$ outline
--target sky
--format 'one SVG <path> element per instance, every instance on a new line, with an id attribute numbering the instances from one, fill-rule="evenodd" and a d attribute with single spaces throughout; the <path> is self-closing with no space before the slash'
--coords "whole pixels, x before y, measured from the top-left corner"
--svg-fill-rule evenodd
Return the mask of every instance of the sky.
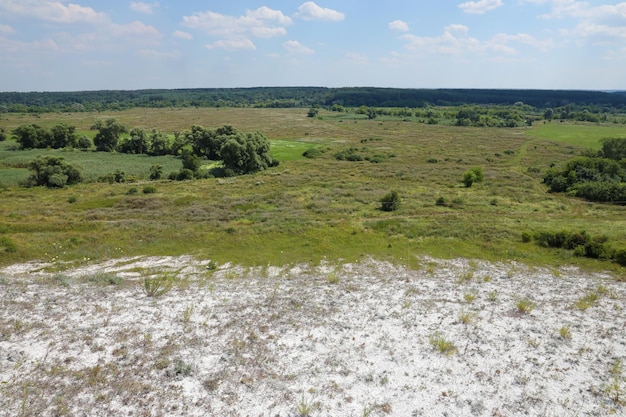
<path id="1" fill-rule="evenodd" d="M 102 0 L 0 0 L 0 91 L 65 91 L 161 88 L 196 88 L 286 86 L 434 88 L 514 88 L 606 90 L 626 89 L 626 2 L 561 0 L 441 0 L 433 1 L 383 0 L 295 0 L 166 0 L 152 1 Z"/>

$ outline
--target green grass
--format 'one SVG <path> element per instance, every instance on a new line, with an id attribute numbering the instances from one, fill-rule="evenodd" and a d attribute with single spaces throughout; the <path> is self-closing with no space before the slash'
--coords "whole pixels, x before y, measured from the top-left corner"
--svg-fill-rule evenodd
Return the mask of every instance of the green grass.
<path id="1" fill-rule="evenodd" d="M 7 168 L 0 168 L 0 233 L 14 243 L 15 251 L 1 253 L 0 264 L 36 259 L 62 261 L 94 260 L 120 256 L 189 254 L 208 257 L 219 263 L 232 262 L 250 266 L 331 260 L 353 261 L 370 256 L 411 265 L 413 256 L 423 254 L 446 258 L 462 256 L 493 260 L 515 260 L 532 264 L 574 264 L 593 269 L 610 269 L 616 266 L 608 262 L 573 257 L 572 252 L 545 249 L 521 240 L 523 231 L 532 234 L 539 230 L 593 230 L 596 235 L 606 235 L 612 245 L 626 247 L 624 207 L 592 204 L 546 192 L 540 181 L 543 171 L 572 157 L 573 145 L 530 138 L 526 129 L 491 129 L 428 125 L 412 121 L 321 119 L 306 118 L 306 109 L 138 109 L 111 114 L 81 114 L 3 115 L 0 128 L 34 122 L 47 123 L 65 122 L 87 128 L 95 119 L 113 116 L 130 126 L 155 127 L 167 133 L 188 128 L 194 123 L 213 128 L 228 123 L 243 131 L 261 131 L 272 141 L 273 151 L 281 163 L 278 167 L 252 175 L 231 178 L 151 182 L 157 192 L 128 194 L 129 186 L 141 190 L 145 185 L 86 183 L 58 190 L 16 188 Z M 75 151 L 10 151 L 10 142 L 0 143 L 0 167 L 10 160 L 29 160 L 41 153 L 56 152 L 88 170 L 91 177 L 120 170 L 145 182 L 151 164 L 162 163 L 164 174 L 181 169 L 180 159 L 168 157 L 161 159 L 142 156 Z M 338 161 L 333 155 L 352 147 L 367 155 L 391 155 L 381 163 Z M 393 213 L 380 210 L 380 198 L 392 189 L 398 192 L 402 205 Z M 467 189 L 462 183 L 463 173 L 473 166 L 482 166 L 485 180 Z M 319 158 L 309 159 L 300 156 L 310 146 L 318 146 L 326 150 Z M 445 206 L 435 204 L 439 196 L 452 203 Z M 538 172 L 528 173 L 531 166 Z"/>
<path id="2" fill-rule="evenodd" d="M 555 141 L 583 148 L 589 148 L 595 150 L 601 149 L 601 139 L 605 138 L 626 137 L 626 128 L 622 125 L 579 123 L 561 123 L 556 120 L 554 120 L 549 123 L 537 123 L 528 131 L 528 135 L 535 138 Z"/>

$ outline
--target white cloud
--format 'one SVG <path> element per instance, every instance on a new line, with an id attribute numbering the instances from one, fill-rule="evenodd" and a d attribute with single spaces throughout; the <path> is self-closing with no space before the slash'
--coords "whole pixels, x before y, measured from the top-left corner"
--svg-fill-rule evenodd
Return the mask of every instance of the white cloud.
<path id="1" fill-rule="evenodd" d="M 150 15 L 154 13 L 155 9 L 159 8 L 160 6 L 158 2 L 153 3 L 135 2 L 131 2 L 130 5 L 130 9 L 136 12 Z"/>
<path id="2" fill-rule="evenodd" d="M 327 8 L 323 8 L 319 6 L 313 2 L 306 2 L 299 6 L 298 11 L 295 16 L 304 20 L 316 20 L 337 21 L 341 21 L 345 19 L 345 15 L 342 13 L 332 9 Z"/>
<path id="3" fill-rule="evenodd" d="M 305 55 L 314 53 L 314 50 L 311 49 L 303 45 L 299 42 L 294 40 L 290 40 L 283 43 L 283 47 L 291 54 L 305 54 Z"/>
<path id="4" fill-rule="evenodd" d="M 408 32 L 409 31 L 409 27 L 407 23 L 401 20 L 397 20 L 393 21 L 388 24 L 389 28 L 390 29 L 394 31 L 404 32 Z"/>
<path id="5" fill-rule="evenodd" d="M 193 39 L 193 35 L 190 34 L 190 33 L 178 30 L 174 31 L 176 32 L 173 32 L 172 36 L 179 39 L 191 40 Z"/>
<path id="6" fill-rule="evenodd" d="M 0 24 L 0 33 L 5 34 L 7 34 L 14 33 L 14 29 L 10 26 L 8 25 Z"/>
<path id="7" fill-rule="evenodd" d="M 36 18 L 42 20 L 60 23 L 79 23 L 83 22 L 90 23 L 99 23 L 108 22 L 109 18 L 105 13 L 97 12 L 92 8 L 70 3 L 66 5 L 58 1 L 36 0 L 4 0 L 0 2 L 0 10 L 4 10 L 7 15 Z"/>
<path id="8" fill-rule="evenodd" d="M 233 39 L 219 40 L 215 42 L 205 46 L 209 49 L 241 50 L 239 49 L 247 50 L 254 50 L 257 48 L 252 41 L 246 38 L 242 39 Z"/>
<path id="9" fill-rule="evenodd" d="M 459 7 L 465 12 L 471 14 L 483 14 L 487 12 L 495 9 L 503 5 L 502 0 L 480 0 L 478 1 L 470 1 L 460 4 Z"/>
<path id="10" fill-rule="evenodd" d="M 141 49 L 136 53 L 140 56 L 153 59 L 168 59 L 177 58 L 181 56 L 181 52 L 177 50 L 169 51 L 161 51 L 154 49 Z"/>
<path id="11" fill-rule="evenodd" d="M 244 35 L 249 34 L 253 36 L 266 38 L 278 36 L 284 36 L 287 32 L 285 27 L 293 23 L 290 18 L 279 11 L 270 9 L 265 6 L 255 10 L 248 10 L 244 16 L 239 17 L 224 15 L 210 11 L 198 12 L 191 16 L 184 16 L 182 24 L 186 27 L 193 29 L 205 31 L 211 35 L 229 38 L 239 38 Z"/>
<path id="12" fill-rule="evenodd" d="M 435 37 L 420 37 L 410 34 L 402 35 L 401 38 L 407 42 L 406 48 L 411 51 L 417 52 L 423 54 L 438 54 L 460 56 L 469 54 L 473 55 L 477 54 L 516 55 L 521 52 L 514 45 L 525 45 L 534 48 L 543 52 L 550 50 L 553 46 L 552 41 L 541 41 L 531 35 L 522 33 L 513 35 L 509 34 L 498 34 L 488 40 L 484 41 L 469 36 L 469 28 L 463 25 L 450 25 L 445 27 L 442 35 Z"/>
<path id="13" fill-rule="evenodd" d="M 143 45 L 158 46 L 162 35 L 155 27 L 145 24 L 139 21 L 135 21 L 128 24 L 121 25 L 117 24 L 112 24 L 110 29 L 112 34 L 117 37 L 124 39 L 127 45 Z"/>

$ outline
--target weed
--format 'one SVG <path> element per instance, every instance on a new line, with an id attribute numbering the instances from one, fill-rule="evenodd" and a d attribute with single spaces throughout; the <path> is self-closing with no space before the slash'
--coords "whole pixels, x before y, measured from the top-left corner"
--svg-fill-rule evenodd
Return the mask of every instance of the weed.
<path id="1" fill-rule="evenodd" d="M 492 291 L 488 293 L 488 299 L 490 302 L 494 302 L 497 301 L 498 296 L 497 291 Z"/>
<path id="2" fill-rule="evenodd" d="M 155 187 L 151 185 L 148 185 L 143 188 L 143 193 L 146 194 L 152 194 L 157 192 L 156 187 Z"/>
<path id="3" fill-rule="evenodd" d="M 560 338 L 564 340 L 571 340 L 572 336 L 571 331 L 569 326 L 564 326 L 560 328 L 559 333 Z"/>
<path id="4" fill-rule="evenodd" d="M 534 338 L 528 340 L 528 344 L 529 346 L 534 348 L 538 348 L 541 344 L 538 339 Z"/>
<path id="5" fill-rule="evenodd" d="M 170 291 L 174 283 L 174 279 L 170 276 L 166 274 L 166 275 L 155 277 L 148 277 L 144 278 L 143 285 L 143 290 L 145 294 L 149 297 L 158 297 L 163 295 Z"/>
<path id="6" fill-rule="evenodd" d="M 460 276 L 458 281 L 460 284 L 465 283 L 471 281 L 474 277 L 474 272 L 472 271 L 468 271 L 466 272 Z"/>
<path id="7" fill-rule="evenodd" d="M 191 375 L 193 368 L 192 364 L 187 363 L 180 358 L 176 358 L 173 363 L 171 368 L 166 371 L 167 376 L 172 377 L 186 377 Z"/>
<path id="8" fill-rule="evenodd" d="M 185 323 L 189 323 L 193 314 L 195 310 L 195 306 L 192 304 L 189 305 L 184 308 L 183 313 L 183 322 Z"/>
<path id="9" fill-rule="evenodd" d="M 585 295 L 574 302 L 574 307 L 582 311 L 584 311 L 596 305 L 600 298 L 607 295 L 608 291 L 604 286 L 600 285 L 596 290 L 590 291 Z"/>
<path id="10" fill-rule="evenodd" d="M 297 415 L 300 417 L 305 417 L 310 416 L 313 411 L 313 406 L 309 400 L 308 402 L 305 398 L 304 393 L 302 393 L 301 399 L 299 403 L 297 404 L 296 409 Z"/>
<path id="11" fill-rule="evenodd" d="M 468 325 L 474 320 L 474 316 L 472 313 L 466 312 L 461 312 L 459 316 L 459 321 L 463 324 Z"/>
<path id="12" fill-rule="evenodd" d="M 537 305 L 528 298 L 522 298 L 516 302 L 516 308 L 519 313 L 524 314 L 529 314 L 536 306 Z"/>
<path id="13" fill-rule="evenodd" d="M 463 297 L 465 302 L 467 303 L 471 303 L 475 301 L 476 299 L 476 295 L 472 293 L 465 293 Z"/>
<path id="14" fill-rule="evenodd" d="M 447 340 L 446 338 L 439 333 L 435 333 L 429 337 L 429 342 L 432 347 L 440 353 L 447 355 L 451 355 L 459 351 L 452 341 Z"/>
<path id="15" fill-rule="evenodd" d="M 335 271 L 333 271 L 328 275 L 327 280 L 329 284 L 337 284 L 341 281 L 340 280 L 338 273 Z"/>

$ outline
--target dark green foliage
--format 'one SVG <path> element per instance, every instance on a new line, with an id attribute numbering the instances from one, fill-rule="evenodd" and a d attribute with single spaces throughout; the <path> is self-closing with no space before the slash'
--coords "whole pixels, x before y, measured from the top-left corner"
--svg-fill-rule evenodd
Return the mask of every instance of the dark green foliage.
<path id="1" fill-rule="evenodd" d="M 44 186 L 56 188 L 61 188 L 67 185 L 75 184 L 81 181 L 81 175 L 79 170 L 72 166 L 66 163 L 63 157 L 47 156 L 39 156 L 33 161 L 29 163 L 29 169 L 34 172 L 29 179 L 29 184 L 35 186 Z"/>
<path id="2" fill-rule="evenodd" d="M 150 180 L 157 180 L 161 179 L 163 173 L 163 169 L 162 165 L 158 164 L 157 164 L 150 166 L 150 174 L 149 176 Z"/>
<path id="3" fill-rule="evenodd" d="M 80 149 L 87 149 L 91 148 L 93 144 L 90 138 L 86 136 L 81 136 L 83 137 L 79 138 L 77 145 Z"/>
<path id="4" fill-rule="evenodd" d="M 335 158 L 338 160 L 345 161 L 350 161 L 355 162 L 362 161 L 364 160 L 363 156 L 358 153 L 358 149 L 354 148 L 349 148 L 349 149 L 342 151 L 339 152 L 335 154 Z"/>
<path id="5" fill-rule="evenodd" d="M 157 192 L 156 187 L 149 185 L 148 185 L 143 188 L 143 193 L 146 194 L 152 194 Z"/>
<path id="6" fill-rule="evenodd" d="M 592 236 L 585 231 L 578 232 L 562 231 L 557 232 L 551 231 L 543 231 L 534 234 L 535 243 L 543 247 L 569 250 L 573 250 L 575 256 L 597 259 L 611 259 L 619 263 L 619 251 L 615 251 L 608 245 L 606 236 Z"/>
<path id="7" fill-rule="evenodd" d="M 622 266 L 626 266 L 626 249 L 618 249 L 614 251 L 613 257 L 615 262 Z"/>
<path id="8" fill-rule="evenodd" d="M 400 199 L 399 194 L 395 191 L 391 191 L 380 199 L 381 206 L 381 210 L 386 211 L 394 211 L 398 209 L 400 204 Z"/>
<path id="9" fill-rule="evenodd" d="M 37 124 L 31 124 L 29 125 L 22 125 L 13 130 L 13 136 L 23 149 L 42 148 L 46 148 L 50 142 L 51 133 Z"/>
<path id="10" fill-rule="evenodd" d="M 5 130 L 3 129 L 5 128 L 0 128 L 0 142 L 5 141 L 7 139 L 7 135 Z"/>
<path id="11" fill-rule="evenodd" d="M 164 134 L 158 130 L 154 129 L 151 134 L 149 138 L 149 154 L 155 156 L 159 156 L 168 155 L 172 153 L 172 145 L 170 139 Z"/>
<path id="12" fill-rule="evenodd" d="M 98 121 L 90 128 L 93 130 L 98 130 L 98 132 L 95 136 L 93 141 L 98 151 L 112 151 L 116 149 L 120 138 L 122 134 L 127 132 L 127 128 L 111 117 L 104 122 Z"/>
<path id="13" fill-rule="evenodd" d="M 252 173 L 278 165 L 278 161 L 274 160 L 270 152 L 270 144 L 266 137 L 260 132 L 250 133 L 245 134 L 236 132 L 225 141 L 220 151 L 223 163 L 226 169 L 230 169 L 238 175 Z"/>
<path id="14" fill-rule="evenodd" d="M 612 160 L 605 158 L 581 156 L 568 161 L 562 169 L 554 168 L 547 171 L 543 178 L 544 183 L 548 185 L 551 192 L 567 192 L 574 196 L 584 198 L 592 201 L 607 202 L 626 202 L 626 162 Z"/>
<path id="15" fill-rule="evenodd" d="M 310 108 L 307 114 L 307 117 L 312 118 L 317 117 L 319 113 L 319 109 L 317 108 Z"/>
<path id="16" fill-rule="evenodd" d="M 183 169 L 189 170 L 194 173 L 198 171 L 201 165 L 201 161 L 199 157 L 190 150 L 188 149 L 183 149 L 182 156 L 181 154 Z"/>
<path id="17" fill-rule="evenodd" d="M 619 161 L 626 158 L 626 138 L 607 138 L 602 140 L 602 148 L 600 152 L 603 157 L 614 160 Z"/>
<path id="18" fill-rule="evenodd" d="M 319 148 L 311 148 L 307 150 L 303 153 L 303 155 L 304 157 L 312 159 L 320 157 L 324 154 L 323 153 Z"/>
<path id="19" fill-rule="evenodd" d="M 119 145 L 119 151 L 124 153 L 139 154 L 143 154 L 148 153 L 150 145 L 148 136 L 144 130 L 139 128 L 133 128 L 130 132 L 130 137 L 122 141 Z"/>

